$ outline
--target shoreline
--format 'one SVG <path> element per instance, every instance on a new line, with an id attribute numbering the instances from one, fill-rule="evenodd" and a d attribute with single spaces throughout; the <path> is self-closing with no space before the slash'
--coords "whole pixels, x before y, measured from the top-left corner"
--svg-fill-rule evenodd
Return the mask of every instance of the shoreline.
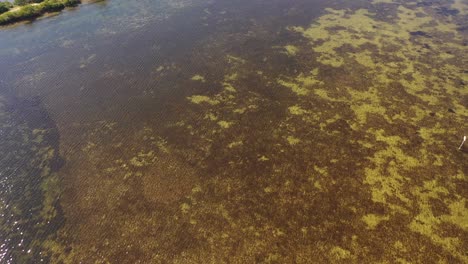
<path id="1" fill-rule="evenodd" d="M 28 20 L 32 20 L 43 15 L 47 13 L 60 11 L 68 7 L 72 7 L 76 6 L 82 2 L 79 0 L 44 0 L 43 2 L 37 3 L 33 3 L 21 6 L 15 5 L 9 10 L 1 14 L 0 15 L 0 26 L 10 25 L 14 23 Z"/>

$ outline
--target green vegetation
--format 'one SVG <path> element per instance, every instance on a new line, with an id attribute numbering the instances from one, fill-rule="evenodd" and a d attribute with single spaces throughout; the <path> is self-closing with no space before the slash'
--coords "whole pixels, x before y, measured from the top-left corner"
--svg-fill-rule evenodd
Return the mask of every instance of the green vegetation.
<path id="1" fill-rule="evenodd" d="M 13 6 L 11 3 L 7 2 L 0 2 L 0 14 L 4 13 L 10 10 Z"/>
<path id="2" fill-rule="evenodd" d="M 44 1 L 42 0 L 15 0 L 14 3 L 15 5 L 22 6 L 34 3 L 40 3 Z"/>
<path id="3" fill-rule="evenodd" d="M 15 3 L 17 6 L 8 11 L 1 13 L 0 18 L 0 25 L 7 24 L 23 20 L 31 19 L 39 16 L 45 13 L 50 12 L 59 11 L 67 7 L 71 6 L 75 6 L 80 3 L 80 0 L 45 0 L 37 4 L 38 0 L 16 0 Z M 1 11 L 1 4 L 0 9 Z"/>

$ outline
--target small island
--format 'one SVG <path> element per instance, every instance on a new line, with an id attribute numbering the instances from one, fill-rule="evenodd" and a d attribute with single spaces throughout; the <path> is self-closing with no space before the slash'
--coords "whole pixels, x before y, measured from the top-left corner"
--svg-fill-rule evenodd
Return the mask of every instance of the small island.
<path id="1" fill-rule="evenodd" d="M 6 2 L 0 2 L 0 25 L 4 25 L 20 21 L 33 19 L 45 13 L 50 12 L 56 12 L 68 7 L 77 5 L 82 1 L 78 0 L 15 0 L 14 3 Z"/>

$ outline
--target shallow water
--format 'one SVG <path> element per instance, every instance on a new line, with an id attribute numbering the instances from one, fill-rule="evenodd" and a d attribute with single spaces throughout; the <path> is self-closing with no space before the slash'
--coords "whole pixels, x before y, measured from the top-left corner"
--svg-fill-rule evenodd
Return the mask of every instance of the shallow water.
<path id="1" fill-rule="evenodd" d="M 320 263 L 468 263 L 468 144 L 457 150 L 464 135 L 468 135 L 467 39 L 468 5 L 466 1 L 414 1 L 380 0 L 369 1 L 279 0 L 187 0 L 133 1 L 115 0 L 83 4 L 55 15 L 0 29 L 0 262 L 11 263 Z"/>

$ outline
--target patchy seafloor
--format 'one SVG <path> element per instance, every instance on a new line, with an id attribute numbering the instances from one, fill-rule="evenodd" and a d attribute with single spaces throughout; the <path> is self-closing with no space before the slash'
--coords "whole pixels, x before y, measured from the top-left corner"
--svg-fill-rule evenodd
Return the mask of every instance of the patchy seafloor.
<path id="1" fill-rule="evenodd" d="M 31 50 L 18 48 L 28 60 L 10 56 L 5 81 L 0 83 L 0 187 L 0 259 L 8 263 L 163 263 L 468 263 L 468 142 L 459 149 L 464 135 L 468 136 L 468 3 L 464 1 L 406 1 L 402 0 L 346 1 L 164 1 L 164 14 L 154 14 L 145 10 L 146 1 L 120 22 L 109 23 L 90 34 L 66 35 L 47 45 L 56 45 L 59 50 L 41 51 L 33 56 Z M 0 49 L 0 56 L 6 56 L 8 48 Z M 104 10 L 112 1 L 96 7 Z"/>

